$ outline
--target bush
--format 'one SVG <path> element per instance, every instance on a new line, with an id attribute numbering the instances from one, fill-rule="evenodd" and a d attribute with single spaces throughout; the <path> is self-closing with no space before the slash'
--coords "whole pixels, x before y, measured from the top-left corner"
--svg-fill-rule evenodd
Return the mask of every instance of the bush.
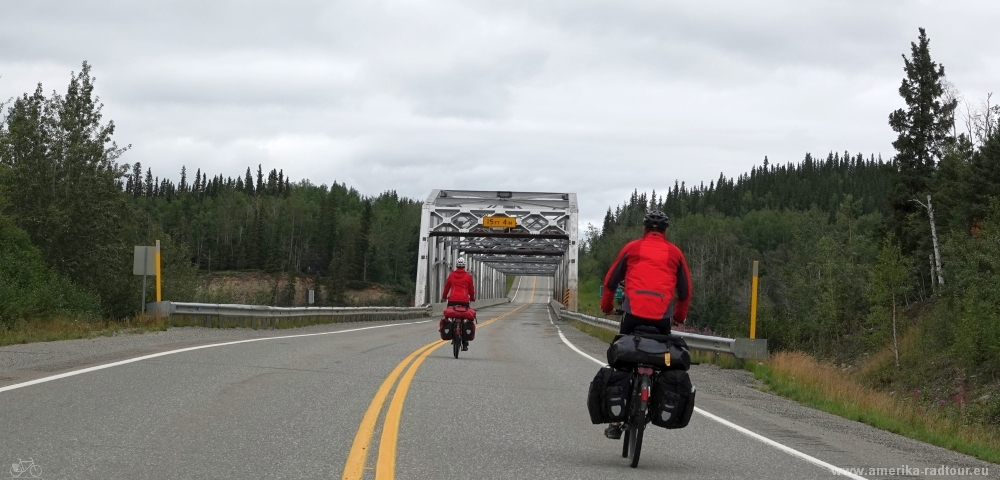
<path id="1" fill-rule="evenodd" d="M 17 320 L 26 320 L 63 314 L 78 315 L 93 317 L 101 310 L 98 296 L 73 284 L 67 279 L 58 275 L 44 264 L 40 252 L 31 242 L 26 232 L 16 227 L 8 218 L 0 216 L 0 324 L 9 329 Z"/>

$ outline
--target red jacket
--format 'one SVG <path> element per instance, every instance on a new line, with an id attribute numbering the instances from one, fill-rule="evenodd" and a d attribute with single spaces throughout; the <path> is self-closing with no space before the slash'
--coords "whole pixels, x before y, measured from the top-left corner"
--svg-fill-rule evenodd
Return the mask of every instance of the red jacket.
<path id="1" fill-rule="evenodd" d="M 677 246 L 666 240 L 663 234 L 654 231 L 645 234 L 642 238 L 628 243 L 621 251 L 607 273 L 604 283 L 601 307 L 604 312 L 609 313 L 613 310 L 613 295 L 619 283 L 625 280 L 625 288 L 622 307 L 625 312 L 637 317 L 653 321 L 666 320 L 672 317 L 681 323 L 686 319 L 691 298 L 692 289 L 689 270 L 684 255 Z M 676 306 L 671 304 L 676 298 Z"/>
<path id="2" fill-rule="evenodd" d="M 472 276 L 463 268 L 456 268 L 448 277 L 442 294 L 442 298 L 450 302 L 470 302 L 475 300 L 475 289 Z"/>

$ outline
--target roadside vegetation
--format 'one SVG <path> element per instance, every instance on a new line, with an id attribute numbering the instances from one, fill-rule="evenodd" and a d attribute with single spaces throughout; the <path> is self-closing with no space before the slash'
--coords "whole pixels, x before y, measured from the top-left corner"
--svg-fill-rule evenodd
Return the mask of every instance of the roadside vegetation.
<path id="1" fill-rule="evenodd" d="M 61 338 L 60 329 L 69 337 L 119 331 L 119 325 L 130 324 L 141 309 L 142 278 L 131 273 L 133 246 L 162 242 L 163 299 L 178 301 L 228 301 L 241 298 L 253 303 L 284 306 L 305 304 L 300 285 L 307 281 L 316 291 L 317 305 L 409 305 L 412 299 L 420 204 L 390 191 L 370 198 L 343 184 L 315 185 L 306 180 L 293 182 L 279 170 L 265 171 L 261 165 L 229 176 L 183 167 L 177 183 L 137 163 L 125 164 L 129 149 L 114 142 L 115 123 L 104 118 L 89 63 L 84 62 L 62 93 L 45 94 L 42 86 L 0 105 L 0 336 L 24 342 L 36 338 Z M 228 270 L 280 279 L 266 289 L 211 289 L 215 272 Z M 149 281 L 145 291 L 147 302 L 155 299 L 154 282 Z M 379 295 L 352 295 L 378 289 Z"/>
<path id="2" fill-rule="evenodd" d="M 995 463 L 1000 463 L 1000 433 L 995 426 L 984 424 L 976 420 L 983 415 L 977 411 L 988 407 L 988 402 L 972 402 L 965 404 L 948 404 L 934 405 L 928 402 L 924 393 L 919 389 L 907 391 L 886 391 L 868 386 L 859 377 L 831 363 L 821 361 L 803 352 L 778 352 L 762 363 L 747 362 L 745 368 L 765 384 L 765 389 L 820 410 L 942 447 L 950 449 Z"/>
<path id="3" fill-rule="evenodd" d="M 650 194 L 635 192 L 622 205 L 608 209 L 602 225 L 587 227 L 581 253 L 580 310 L 597 315 L 597 287 L 621 246 L 641 235 L 641 218 L 650 209 L 662 209 L 672 218 L 668 236 L 687 254 L 695 291 L 688 324 L 730 336 L 747 336 L 752 260 L 760 260 L 757 337 L 766 338 L 775 357 L 752 370 L 774 391 L 819 408 L 996 462 L 1000 423 L 1000 204 L 1000 108 L 986 99 L 965 102 L 947 81 L 942 66 L 930 58 L 930 41 L 922 28 L 902 64 L 901 109 L 889 113 L 889 126 L 898 134 L 892 159 L 846 151 L 815 157 L 807 153 L 800 163 L 775 164 L 766 159 L 748 173 L 692 186 L 680 183 Z"/>
<path id="4" fill-rule="evenodd" d="M 146 315 L 137 315 L 128 319 L 118 320 L 107 320 L 90 317 L 56 316 L 37 317 L 29 321 L 25 320 L 18 320 L 0 329 L 0 347 L 8 345 L 28 343 L 91 338 L 103 336 L 112 336 L 125 333 L 141 333 L 166 330 L 169 326 L 165 318 L 157 318 Z"/>

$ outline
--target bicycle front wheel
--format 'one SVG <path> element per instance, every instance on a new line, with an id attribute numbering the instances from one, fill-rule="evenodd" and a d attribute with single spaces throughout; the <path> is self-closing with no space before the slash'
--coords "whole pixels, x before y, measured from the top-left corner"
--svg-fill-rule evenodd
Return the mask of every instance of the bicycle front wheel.
<path id="1" fill-rule="evenodd" d="M 622 458 L 628 458 L 629 454 L 630 438 L 630 432 L 626 429 L 623 435 Z"/>

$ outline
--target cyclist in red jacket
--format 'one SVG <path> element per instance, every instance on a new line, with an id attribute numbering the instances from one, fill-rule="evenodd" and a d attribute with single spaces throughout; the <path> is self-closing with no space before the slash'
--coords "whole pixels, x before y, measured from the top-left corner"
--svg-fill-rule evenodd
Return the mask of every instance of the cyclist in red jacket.
<path id="1" fill-rule="evenodd" d="M 666 239 L 665 233 L 670 221 L 664 213 L 654 210 L 644 216 L 644 236 L 625 245 L 606 274 L 600 308 L 606 313 L 611 313 L 614 307 L 613 302 L 614 293 L 619 284 L 624 280 L 625 287 L 622 304 L 624 314 L 620 330 L 622 334 L 632 333 L 635 327 L 642 325 L 652 326 L 664 334 L 669 334 L 671 324 L 678 325 L 685 321 L 690 303 L 692 290 L 689 270 L 684 256 L 680 249 Z"/>
<path id="2" fill-rule="evenodd" d="M 449 276 L 446 281 L 442 295 L 442 301 L 446 301 L 448 307 L 459 306 L 470 307 L 470 303 L 475 300 L 475 290 L 473 278 L 465 269 L 466 265 L 466 261 L 464 257 L 460 257 L 456 263 L 456 268 Z M 468 351 L 468 341 L 463 338 L 462 351 Z M 475 331 L 475 319 L 471 325 L 473 332 Z"/>
<path id="3" fill-rule="evenodd" d="M 460 257 L 456 263 L 456 269 L 449 276 L 446 281 L 442 295 L 442 301 L 447 301 L 449 306 L 454 306 L 459 305 L 469 307 L 471 302 L 475 300 L 475 289 L 472 276 L 465 270 L 466 264 L 464 257 Z"/>
<path id="4" fill-rule="evenodd" d="M 662 334 L 669 334 L 672 325 L 680 325 L 685 321 L 691 300 L 692 289 L 689 270 L 684 255 L 678 247 L 667 240 L 665 235 L 670 219 L 662 212 L 654 210 L 645 215 L 643 237 L 625 245 L 608 271 L 604 282 L 601 307 L 605 313 L 612 313 L 614 306 L 614 294 L 620 283 L 624 281 L 624 293 L 622 303 L 623 316 L 620 328 L 620 334 L 630 334 L 639 326 L 652 326 Z M 605 431 L 607 438 L 620 439 L 622 431 L 620 424 L 612 423 Z"/>

